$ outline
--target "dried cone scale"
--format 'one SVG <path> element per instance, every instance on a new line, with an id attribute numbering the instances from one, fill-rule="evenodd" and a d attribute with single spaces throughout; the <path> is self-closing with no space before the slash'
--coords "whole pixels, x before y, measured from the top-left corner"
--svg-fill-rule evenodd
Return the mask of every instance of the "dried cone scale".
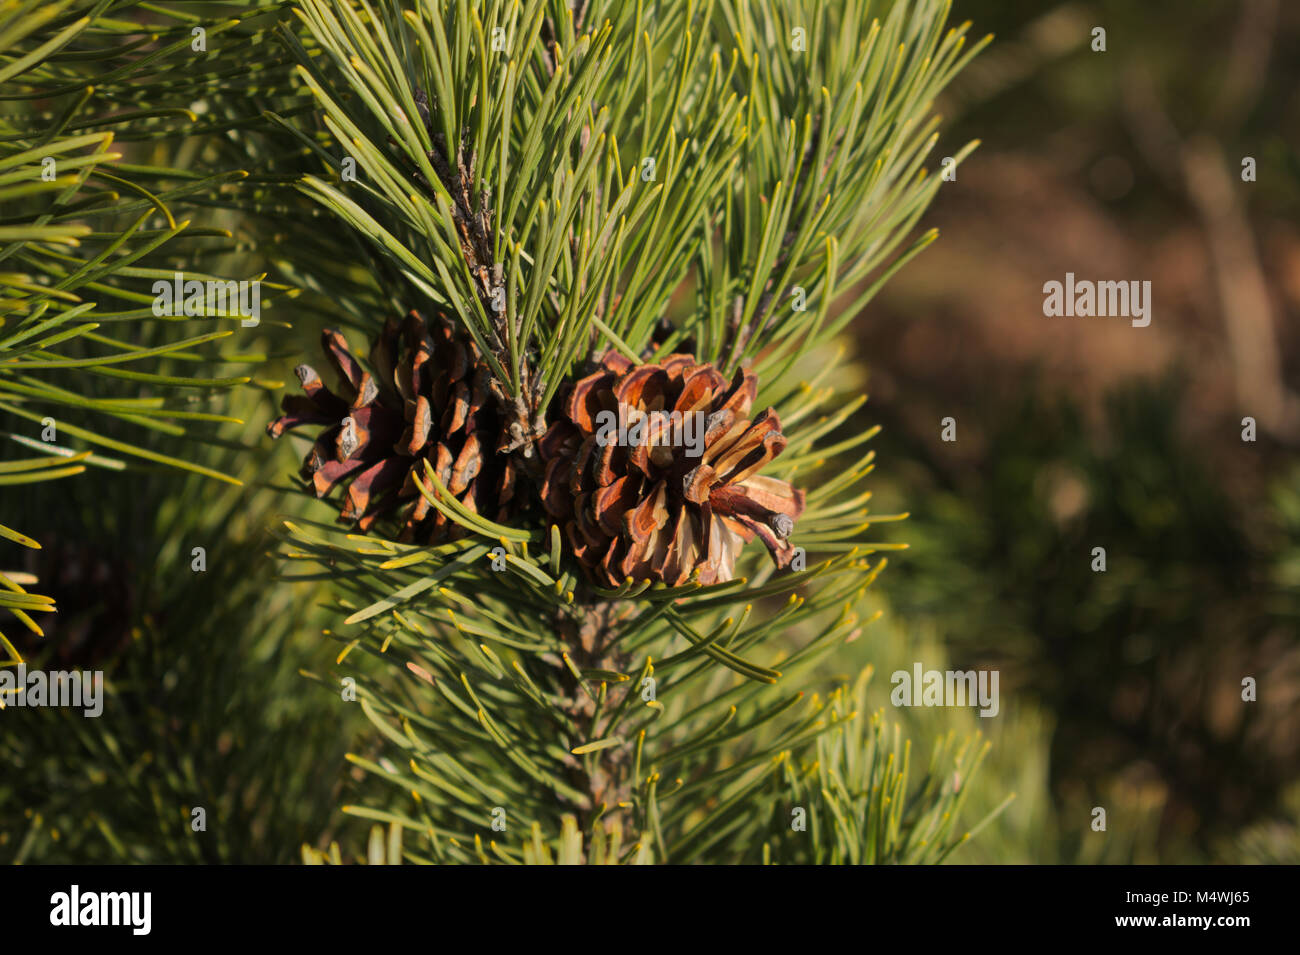
<path id="1" fill-rule="evenodd" d="M 496 521 L 507 520 L 513 512 L 516 472 L 509 455 L 497 452 L 508 443 L 496 400 L 490 391 L 491 373 L 471 339 L 455 331 L 450 320 L 438 315 L 430 322 L 412 310 L 402 322 L 390 318 L 371 348 L 367 371 L 338 331 L 323 332 L 323 347 L 341 382 L 342 395 L 331 391 L 312 367 L 301 364 L 296 370 L 305 394 L 284 397 L 281 416 L 266 429 L 272 437 L 302 426 L 324 425 L 300 472 L 319 498 L 324 498 L 338 485 L 346 486 L 339 517 L 366 532 L 384 515 L 399 513 L 402 540 L 434 544 L 460 537 L 464 530 L 431 505 L 419 491 L 416 480 L 434 492 L 425 477 L 424 462 L 428 460 L 444 487 L 467 509 Z"/>
<path id="2" fill-rule="evenodd" d="M 681 585 L 696 571 L 704 584 L 731 580 L 740 548 L 755 537 L 761 538 L 779 567 L 788 566 L 795 552 L 788 538 L 804 506 L 804 493 L 787 482 L 758 473 L 787 446 L 776 413 L 770 408 L 751 418 L 750 409 L 758 390 L 754 373 L 740 369 L 730 382 L 713 366 L 683 354 L 672 354 L 658 363 L 637 365 L 612 351 L 603 356 L 598 371 L 576 382 L 540 445 L 546 468 L 542 493 L 545 510 L 563 528 L 576 555 L 599 585 L 617 587 L 627 579 Z M 608 425 L 622 406 L 625 421 L 645 420 L 636 440 L 615 440 Z M 697 414 L 703 430 L 703 453 L 692 457 L 681 435 L 688 435 L 686 417 Z M 669 440 L 676 420 L 678 440 Z"/>

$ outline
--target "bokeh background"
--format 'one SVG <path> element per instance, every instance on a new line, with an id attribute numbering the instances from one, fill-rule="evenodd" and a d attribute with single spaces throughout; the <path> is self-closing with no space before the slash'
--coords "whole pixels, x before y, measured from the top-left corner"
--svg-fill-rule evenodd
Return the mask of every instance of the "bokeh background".
<path id="1" fill-rule="evenodd" d="M 1300 5 L 1282 0 L 1068 0 L 956 0 L 954 15 L 997 37 L 938 103 L 947 125 L 933 162 L 973 137 L 983 141 L 924 219 L 942 238 L 895 276 L 851 327 L 846 342 L 869 400 L 852 428 L 880 425 L 873 511 L 912 516 L 880 527 L 883 539 L 907 543 L 873 590 L 880 618 L 827 669 L 827 680 L 874 666 L 870 700 L 924 747 L 937 735 L 983 733 L 994 745 L 968 792 L 971 821 L 1015 796 L 952 862 L 1300 862 L 1300 233 Z M 316 257 L 309 236 L 280 237 L 255 218 L 215 223 L 257 238 L 268 260 L 251 264 L 230 249 L 232 271 L 261 267 L 308 292 L 271 313 L 257 342 L 272 358 L 267 371 L 231 410 L 247 422 L 202 453 L 247 482 L 231 491 L 180 473 L 98 474 L 95 481 L 31 485 L 10 497 L 45 550 L 25 567 L 60 604 L 43 645 L 23 649 L 51 666 L 104 666 L 114 695 L 101 720 L 85 721 L 58 710 L 12 710 L 0 739 L 0 862 L 288 862 L 306 845 L 363 846 L 368 825 L 339 810 L 366 797 L 344 754 L 382 758 L 358 714 L 309 677 L 330 669 L 338 653 L 316 581 L 279 581 L 272 533 L 281 519 L 329 519 L 328 509 L 285 492 L 295 455 L 260 436 L 289 372 L 325 322 L 360 322 L 388 306 L 359 292 L 344 305 L 310 293 L 313 276 L 290 262 L 333 268 L 327 242 Z M 998 668 L 1002 711 L 990 720 L 967 711 L 889 709 L 889 673 L 918 661 L 928 668 Z M 1146 329 L 1121 319 L 1044 317 L 1042 285 L 1069 272 L 1088 279 L 1151 281 L 1155 312 Z M 211 837 L 191 837 L 193 807 L 208 809 Z M 205 546 L 208 570 L 196 578 L 188 555 Z M 1242 678 L 1258 681 L 1258 700 L 1241 701 Z M 957 441 L 940 440 L 943 418 L 956 419 Z M 1092 548 L 1106 548 L 1106 572 L 1092 571 Z M 1256 160 L 1256 182 L 1241 181 L 1242 158 Z M 1107 809 L 1107 832 L 1090 828 L 1096 806 Z M 1095 26 L 1106 28 L 1106 52 L 1090 49 Z M 1257 421 L 1257 441 L 1241 440 L 1245 416 Z"/>
<path id="2" fill-rule="evenodd" d="M 1043 861 L 1300 861 L 1295 824 L 1300 747 L 1300 230 L 1300 6 L 1275 0 L 1070 2 L 957 0 L 954 14 L 996 34 L 995 44 L 958 78 L 941 111 L 952 123 L 945 146 L 980 137 L 982 145 L 941 192 L 929 217 L 941 240 L 893 280 L 853 327 L 870 376 L 866 417 L 880 423 L 880 498 L 913 515 L 894 532 L 912 548 L 888 570 L 883 588 L 896 626 L 912 635 L 931 633 L 958 666 L 999 666 L 1005 710 L 992 726 L 996 758 L 1027 773 L 1031 757 L 1044 761 L 1027 783 L 1047 786 L 1041 808 L 1028 788 L 1002 819 L 1005 839 L 978 839 L 972 854 Z M 1097 280 L 1150 280 L 1154 319 L 1143 329 L 1123 319 L 1044 317 L 1042 287 L 1068 273 Z M 1110 839 L 1096 839 L 1087 824 L 1091 806 L 1107 807 Z M 1258 702 L 1242 703 L 1241 680 L 1258 680 Z M 940 420 L 957 419 L 957 441 L 942 442 Z M 1091 571 L 1093 547 L 1106 548 L 1107 572 Z M 1256 182 L 1241 181 L 1244 157 L 1256 160 Z M 1090 48 L 1096 26 L 1106 28 L 1106 52 Z M 1258 422 L 1256 442 L 1241 439 L 1246 416 Z"/>

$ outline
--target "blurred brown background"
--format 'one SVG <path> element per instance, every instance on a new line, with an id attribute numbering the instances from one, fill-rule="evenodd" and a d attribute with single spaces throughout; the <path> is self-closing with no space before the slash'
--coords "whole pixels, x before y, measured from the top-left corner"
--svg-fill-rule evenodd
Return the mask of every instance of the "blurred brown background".
<path id="1" fill-rule="evenodd" d="M 942 189 L 927 220 L 943 237 L 895 278 L 857 321 L 856 334 L 871 374 L 866 419 L 884 424 L 880 447 L 881 504 L 913 513 L 893 534 L 911 544 L 885 590 L 903 628 L 939 632 L 956 666 L 1001 666 L 1003 697 L 1042 708 L 1050 723 L 1049 779 L 1059 839 L 1037 861 L 1074 861 L 1087 833 L 1087 806 L 1104 805 L 1116 785 L 1142 790 L 1156 806 L 1147 837 L 1160 861 L 1300 859 L 1295 823 L 1300 753 L 1300 322 L 1300 4 L 1278 0 L 1116 0 L 1100 3 L 956 0 L 954 16 L 997 38 L 958 80 L 940 111 L 950 123 L 937 157 L 978 136 L 983 144 Z M 1043 284 L 1076 278 L 1152 282 L 1152 322 L 1139 329 L 1123 318 L 1044 317 Z M 1241 701 L 1241 680 L 1258 680 L 1258 702 Z M 957 419 L 957 441 L 941 441 L 941 418 Z M 1091 570 L 1093 547 L 1106 548 L 1107 572 Z M 1242 158 L 1254 158 L 1256 182 L 1242 181 Z M 1094 27 L 1105 28 L 1106 52 L 1092 51 Z M 1258 440 L 1242 441 L 1246 416 L 1257 421 Z"/>

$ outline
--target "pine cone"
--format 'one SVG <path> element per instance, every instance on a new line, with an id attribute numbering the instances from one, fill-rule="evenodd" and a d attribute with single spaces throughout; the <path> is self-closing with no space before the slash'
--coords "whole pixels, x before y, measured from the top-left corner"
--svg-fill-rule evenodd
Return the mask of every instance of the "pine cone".
<path id="1" fill-rule="evenodd" d="M 471 339 L 454 331 L 451 321 L 440 315 L 429 323 L 413 309 L 402 323 L 390 318 L 370 350 L 368 372 L 351 352 L 345 338 L 333 329 L 323 332 L 324 351 L 338 373 L 344 396 L 334 394 L 308 364 L 295 369 L 306 395 L 285 396 L 281 404 L 285 415 L 267 425 L 272 438 L 303 425 L 326 425 L 302 465 L 301 476 L 311 481 L 317 498 L 326 497 L 336 485 L 347 484 L 339 518 L 368 531 L 379 518 L 401 509 L 401 540 L 423 543 L 445 542 L 462 535 L 462 528 L 428 503 L 416 486 L 417 479 L 433 492 L 423 473 L 426 458 L 445 487 L 466 509 L 497 521 L 509 519 L 517 474 L 509 455 L 497 453 L 508 443 L 499 408 L 490 391 L 491 372 Z"/>
<path id="2" fill-rule="evenodd" d="M 758 535 L 779 567 L 787 567 L 795 551 L 788 538 L 804 506 L 804 493 L 784 481 L 756 473 L 787 446 L 776 413 L 769 408 L 750 420 L 749 411 L 758 391 L 756 375 L 740 369 L 730 384 L 716 368 L 685 354 L 673 354 L 657 364 L 636 365 L 611 350 L 602 358 L 599 370 L 576 383 L 539 445 L 546 468 L 542 494 L 545 510 L 562 526 L 579 560 L 601 585 L 618 586 L 628 578 L 681 585 L 698 569 L 703 584 L 730 580 L 740 548 Z M 627 427 L 617 431 L 612 423 L 621 416 Z M 700 434 L 693 440 L 692 419 Z"/>

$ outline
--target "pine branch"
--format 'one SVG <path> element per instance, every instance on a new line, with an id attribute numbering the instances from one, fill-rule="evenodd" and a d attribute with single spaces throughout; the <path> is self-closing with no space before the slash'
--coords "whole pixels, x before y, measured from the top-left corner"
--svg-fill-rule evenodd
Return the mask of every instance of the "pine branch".
<path id="1" fill-rule="evenodd" d="M 946 2 L 895 4 L 877 21 L 858 5 L 679 4 L 489 2 L 475 9 L 430 0 L 406 11 L 397 4 L 307 0 L 299 14 L 304 30 L 278 32 L 321 116 L 276 117 L 322 164 L 299 185 L 400 278 L 400 307 L 454 323 L 471 343 L 509 433 L 486 461 L 475 431 L 475 468 L 435 465 L 422 421 L 443 419 L 437 394 L 417 387 L 419 356 L 394 363 L 376 315 L 371 359 L 347 358 L 338 388 L 304 406 L 289 399 L 273 434 L 303 417 L 330 422 L 334 406 L 405 420 L 409 433 L 391 450 L 359 443 L 346 421 L 319 438 L 302 472 L 316 496 L 329 495 L 328 455 L 378 481 L 385 468 L 410 475 L 394 498 L 442 530 L 422 539 L 420 517 L 393 520 L 370 489 L 345 492 L 344 517 L 361 517 L 364 537 L 295 519 L 280 533 L 287 580 L 332 580 L 338 593 L 339 673 L 354 678 L 362 710 L 402 759 L 353 762 L 394 789 L 392 802 L 347 811 L 393 828 L 383 858 L 448 862 L 541 860 L 537 832 L 574 854 L 573 831 L 597 841 L 614 828 L 641 836 L 618 856 L 683 862 L 709 851 L 737 854 L 769 817 L 776 797 L 806 784 L 805 753 L 855 720 L 851 713 L 798 693 L 799 679 L 863 624 L 856 606 L 886 564 L 870 526 L 905 515 L 870 515 L 862 482 L 875 463 L 852 419 L 863 398 L 838 373 L 832 342 L 880 284 L 934 238 L 908 240 L 940 182 L 923 169 L 935 141 L 934 98 L 969 58 L 964 27 L 945 31 Z M 800 562 L 795 568 L 747 548 L 722 575 L 710 564 L 672 584 L 640 576 L 596 581 L 569 536 L 541 505 L 548 452 L 538 442 L 596 356 L 607 353 L 649 365 L 690 345 L 698 361 L 753 370 L 782 451 L 764 458 L 764 488 L 799 487 L 798 523 L 732 491 L 718 498 Z M 509 505 L 469 492 L 454 476 L 501 465 L 522 475 Z M 403 404 L 385 404 L 365 382 L 410 375 Z M 848 861 L 844 833 L 815 852 Z M 772 649 L 792 631 L 807 637 L 775 662 Z M 456 377 L 479 408 L 479 370 Z M 693 285 L 694 307 L 671 310 L 672 296 Z M 795 284 L 805 291 L 808 310 L 786 306 Z M 926 791 L 922 804 L 952 808 L 954 800 Z M 898 858 L 904 849 L 886 840 L 874 857 Z M 834 802 L 829 813 L 856 813 L 862 805 Z M 430 325 L 408 319 L 412 343 Z M 794 27 L 805 30 L 806 47 L 793 48 Z"/>

